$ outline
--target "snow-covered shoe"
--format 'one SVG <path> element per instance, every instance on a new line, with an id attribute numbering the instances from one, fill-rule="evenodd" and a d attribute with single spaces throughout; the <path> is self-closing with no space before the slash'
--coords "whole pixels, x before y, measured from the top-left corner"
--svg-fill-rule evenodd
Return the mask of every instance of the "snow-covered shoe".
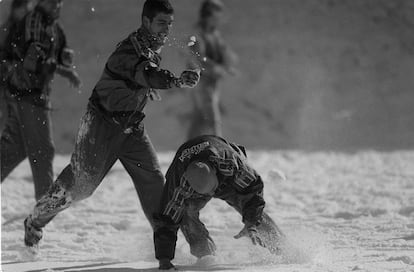
<path id="1" fill-rule="evenodd" d="M 25 233 L 24 240 L 26 246 L 31 247 L 37 247 L 38 244 L 41 239 L 42 239 L 43 233 L 41 229 L 36 227 L 32 225 L 32 220 L 31 216 L 30 216 L 25 219 L 24 224 Z"/>

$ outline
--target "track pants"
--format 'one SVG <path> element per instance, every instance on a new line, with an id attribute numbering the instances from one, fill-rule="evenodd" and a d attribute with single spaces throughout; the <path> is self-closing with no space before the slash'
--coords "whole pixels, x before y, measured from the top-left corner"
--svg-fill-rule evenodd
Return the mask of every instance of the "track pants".
<path id="1" fill-rule="evenodd" d="M 164 180 L 155 151 L 142 123 L 130 134 L 124 134 L 117 124 L 109 121 L 95 109 L 88 105 L 88 110 L 81 121 L 77 140 L 70 164 L 62 171 L 47 193 L 37 203 L 31 216 L 34 227 L 43 228 L 57 214 L 70 206 L 73 202 L 82 200 L 90 196 L 100 184 L 107 173 L 118 159 L 131 177 L 140 200 L 143 211 L 153 227 L 153 213 L 158 211 Z"/>
<path id="2" fill-rule="evenodd" d="M 35 191 L 35 196 L 37 200 L 46 192 L 53 181 L 53 160 L 55 151 L 52 136 L 50 111 L 45 107 L 41 107 L 24 100 L 19 101 L 16 99 L 9 99 L 7 104 L 8 108 L 8 115 L 4 130 L 1 137 L 0 151 L 1 167 L 1 183 L 8 176 L 13 169 L 27 157 L 28 157 L 32 171 Z"/>
<path id="3" fill-rule="evenodd" d="M 217 83 L 212 83 L 200 81 L 197 88 L 191 91 L 192 98 L 193 102 L 193 111 L 192 118 L 187 137 L 191 139 L 197 136 L 209 134 L 212 135 L 222 136 L 221 121 L 221 116 L 219 106 L 219 97 L 220 93 L 217 87 Z"/>
<path id="4" fill-rule="evenodd" d="M 6 124 L 8 113 L 5 91 L 6 91 L 5 87 L 0 81 L 0 136 L 1 136 Z"/>

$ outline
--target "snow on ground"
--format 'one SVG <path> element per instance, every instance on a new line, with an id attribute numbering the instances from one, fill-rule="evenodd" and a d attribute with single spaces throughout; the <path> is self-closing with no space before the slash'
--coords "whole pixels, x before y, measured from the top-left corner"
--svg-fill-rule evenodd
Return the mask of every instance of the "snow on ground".
<path id="1" fill-rule="evenodd" d="M 256 152 L 250 152 L 250 163 L 261 173 L 265 181 L 266 210 L 286 233 L 292 246 L 286 249 L 283 256 L 273 256 L 265 250 L 251 245 L 247 239 L 234 240 L 233 236 L 242 228 L 241 217 L 221 200 L 212 200 L 200 214 L 218 245 L 218 256 L 213 264 L 195 265 L 196 259 L 190 255 L 188 247 L 181 233 L 178 239 L 176 258 L 174 262 L 182 271 L 336 271 L 414 271 L 414 151 L 385 153 L 369 152 L 360 152 L 352 154 L 332 153 L 280 152 Z M 74 205 L 59 215 L 45 229 L 38 256 L 30 255 L 23 246 L 23 219 L 33 207 L 34 201 L 30 167 L 24 161 L 1 186 L 1 243 L 2 271 L 7 272 L 30 271 L 70 271 L 117 272 L 156 271 L 157 263 L 154 259 L 151 229 L 143 214 L 132 183 L 120 164 L 116 164 L 92 197 Z M 60 172 L 69 160 L 69 156 L 57 156 L 55 163 L 56 174 Z M 160 153 L 160 161 L 165 172 L 174 153 Z M 286 174 L 287 180 L 279 180 L 277 173 L 278 168 Z"/>

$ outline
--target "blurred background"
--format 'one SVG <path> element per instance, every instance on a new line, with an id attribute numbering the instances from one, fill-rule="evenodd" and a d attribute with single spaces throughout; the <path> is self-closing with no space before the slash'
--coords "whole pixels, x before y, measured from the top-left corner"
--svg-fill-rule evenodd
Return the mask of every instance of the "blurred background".
<path id="1" fill-rule="evenodd" d="M 238 76 L 225 78 L 221 86 L 222 92 L 223 132 L 226 138 L 245 145 L 250 149 L 287 149 L 352 151 L 362 149 L 391 150 L 414 148 L 414 0 L 224 0 L 226 7 L 226 18 L 221 30 L 223 36 L 239 57 Z M 80 120 L 93 88 L 100 76 L 107 58 L 118 42 L 140 26 L 140 14 L 144 0 L 65 0 L 60 21 L 64 28 L 70 47 L 76 51 L 75 64 L 84 84 L 80 91 L 71 89 L 66 81 L 58 76 L 54 80 L 52 97 L 55 146 L 58 153 L 71 153 Z M 147 106 L 145 123 L 157 151 L 174 150 L 185 140 L 191 104 L 186 90 L 161 91 L 162 102 L 150 102 Z M 168 44 L 163 51 L 163 66 L 178 74 L 185 66 L 186 40 L 194 31 L 201 0 L 170 0 L 176 9 L 174 26 Z M 0 0 L 0 21 L 4 21 L 8 13 L 11 0 Z"/>

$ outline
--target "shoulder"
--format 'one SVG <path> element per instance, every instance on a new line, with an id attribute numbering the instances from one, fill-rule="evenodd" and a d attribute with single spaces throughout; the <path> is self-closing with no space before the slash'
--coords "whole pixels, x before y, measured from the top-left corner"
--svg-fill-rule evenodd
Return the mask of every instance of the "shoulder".
<path id="1" fill-rule="evenodd" d="M 37 10 L 33 10 L 29 12 L 25 15 L 25 16 L 21 22 L 25 23 L 26 25 L 35 24 L 42 24 L 44 21 L 44 17 L 42 13 Z"/>

